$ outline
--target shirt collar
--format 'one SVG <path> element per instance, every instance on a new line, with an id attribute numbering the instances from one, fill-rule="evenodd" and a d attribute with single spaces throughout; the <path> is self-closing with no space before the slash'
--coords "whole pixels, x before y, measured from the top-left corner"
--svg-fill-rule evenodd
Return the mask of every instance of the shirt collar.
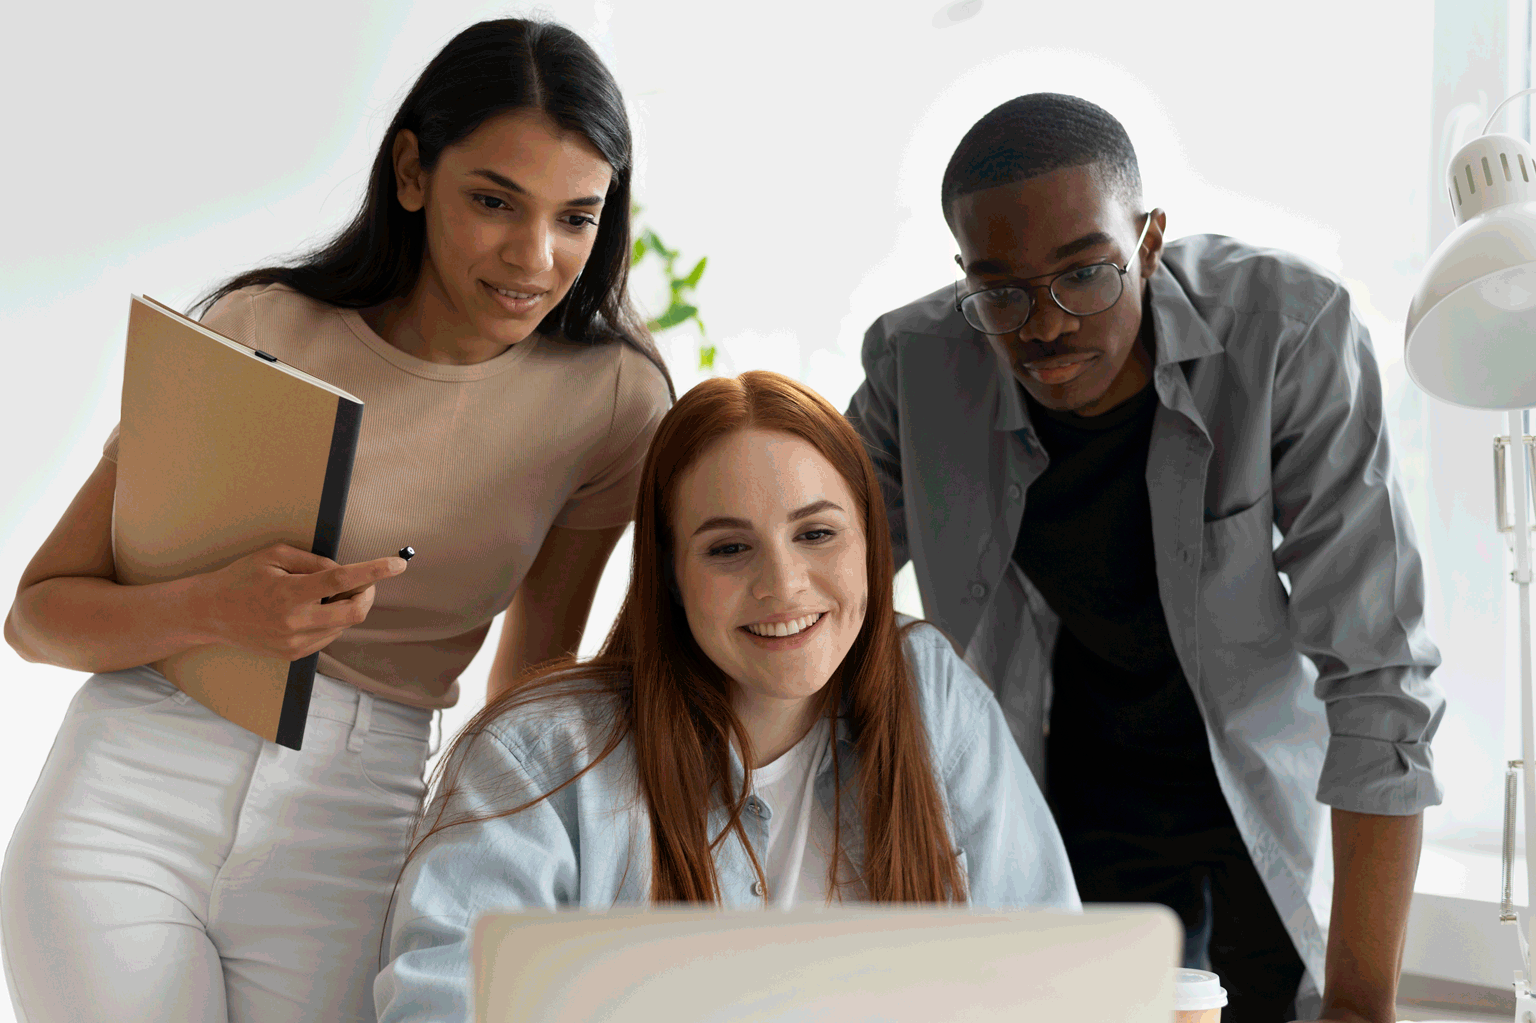
<path id="1" fill-rule="evenodd" d="M 1156 365 L 1160 367 L 1218 354 L 1225 348 L 1195 307 L 1183 287 L 1164 262 L 1160 261 L 1150 279 L 1150 304 L 1156 335 L 1158 339 Z"/>
<path id="2" fill-rule="evenodd" d="M 852 728 L 845 703 L 844 712 L 835 719 L 833 733 L 840 748 L 840 755 L 851 755 L 854 749 L 854 741 Z M 728 746 L 729 766 L 729 791 L 733 793 L 739 789 L 745 772 L 740 755 L 734 744 Z M 818 776 L 830 770 L 832 762 L 832 757 L 824 757 L 818 769 Z"/>
<path id="3" fill-rule="evenodd" d="M 989 376 L 987 400 L 995 406 L 994 430 L 1013 432 L 1024 429 L 1029 423 L 1024 400 L 1020 387 L 1009 369 L 993 355 L 994 372 Z"/>
<path id="4" fill-rule="evenodd" d="M 854 752 L 854 743 L 850 719 L 845 715 L 840 715 L 834 721 L 834 727 L 833 734 L 839 747 L 839 757 L 853 756 Z M 830 772 L 833 765 L 833 757 L 824 755 L 819 764 L 817 770 L 818 778 Z"/>
<path id="5" fill-rule="evenodd" d="M 1178 280 L 1161 260 L 1149 280 L 1148 304 L 1142 315 L 1152 315 L 1155 335 L 1157 339 L 1155 365 L 1156 369 L 1223 352 L 1223 346 L 1194 306 Z M 990 375 L 986 400 L 994 407 L 993 428 L 997 431 L 1017 432 L 1030 425 L 1023 395 L 1011 372 L 999 362 L 995 362 L 996 371 Z"/>

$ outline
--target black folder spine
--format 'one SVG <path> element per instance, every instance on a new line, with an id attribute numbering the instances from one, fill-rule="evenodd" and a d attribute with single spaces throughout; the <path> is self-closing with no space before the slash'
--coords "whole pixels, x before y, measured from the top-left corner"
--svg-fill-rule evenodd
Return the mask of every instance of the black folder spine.
<path id="1" fill-rule="evenodd" d="M 336 558 L 359 435 L 362 405 L 338 396 L 336 417 L 311 551 L 320 556 L 332 559 Z M 301 747 L 318 660 L 318 652 L 291 663 L 276 736 L 277 744 L 297 750 Z"/>

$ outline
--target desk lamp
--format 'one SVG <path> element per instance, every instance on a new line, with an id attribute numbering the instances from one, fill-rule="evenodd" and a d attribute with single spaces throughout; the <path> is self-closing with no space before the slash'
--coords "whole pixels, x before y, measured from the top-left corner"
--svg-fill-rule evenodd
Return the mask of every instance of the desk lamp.
<path id="1" fill-rule="evenodd" d="M 1511 904 L 1518 771 L 1524 775 L 1526 866 L 1530 894 L 1536 897 L 1536 738 L 1533 734 L 1533 708 L 1530 586 L 1532 578 L 1529 494 L 1536 475 L 1536 439 L 1525 435 L 1524 411 L 1536 405 L 1536 158 L 1529 143 L 1512 135 L 1488 132 L 1500 110 L 1512 100 L 1536 91 L 1528 88 L 1507 98 L 1494 111 L 1480 136 L 1459 149 L 1447 169 L 1447 192 L 1457 225 L 1429 259 L 1407 315 L 1405 363 L 1412 380 L 1430 396 L 1463 408 L 1508 412 L 1509 436 L 1494 440 L 1497 527 L 1512 538 L 1516 566 L 1511 578 L 1519 586 L 1522 760 L 1510 761 L 1506 779 L 1501 920 L 1515 925 L 1524 969 L 1515 974 L 1516 1023 L 1536 1023 L 1536 1001 L 1531 992 L 1530 940 Z M 1507 474 L 1505 451 L 1514 451 Z"/>

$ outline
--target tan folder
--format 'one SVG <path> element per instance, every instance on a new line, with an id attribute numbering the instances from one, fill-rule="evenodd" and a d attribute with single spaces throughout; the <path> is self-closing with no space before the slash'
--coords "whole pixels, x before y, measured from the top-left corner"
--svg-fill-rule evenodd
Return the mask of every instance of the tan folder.
<path id="1" fill-rule="evenodd" d="M 280 541 L 334 559 L 340 535 L 363 407 L 361 400 L 264 353 L 230 340 L 149 298 L 132 297 L 125 361 L 113 527 L 113 549 L 119 583 L 146 584 L 212 571 Z M 301 746 L 318 654 L 293 662 L 232 647 L 202 645 L 153 664 L 177 686 L 214 712 L 266 739 L 298 750 Z"/>

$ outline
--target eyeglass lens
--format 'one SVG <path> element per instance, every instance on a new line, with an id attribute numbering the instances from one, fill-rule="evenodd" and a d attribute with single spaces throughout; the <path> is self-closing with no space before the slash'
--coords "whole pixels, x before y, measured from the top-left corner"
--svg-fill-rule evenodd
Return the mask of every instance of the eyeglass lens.
<path id="1" fill-rule="evenodd" d="M 1071 315 L 1080 316 L 1092 315 L 1110 308 L 1119 299 L 1123 286 L 1123 277 L 1117 266 L 1104 262 L 1059 275 L 1050 284 L 1050 293 L 1060 307 Z M 1019 287 L 990 288 L 967 296 L 961 301 L 961 310 L 970 325 L 987 334 L 1007 334 L 1019 329 L 1028 319 L 1032 310 L 1033 290 Z"/>

